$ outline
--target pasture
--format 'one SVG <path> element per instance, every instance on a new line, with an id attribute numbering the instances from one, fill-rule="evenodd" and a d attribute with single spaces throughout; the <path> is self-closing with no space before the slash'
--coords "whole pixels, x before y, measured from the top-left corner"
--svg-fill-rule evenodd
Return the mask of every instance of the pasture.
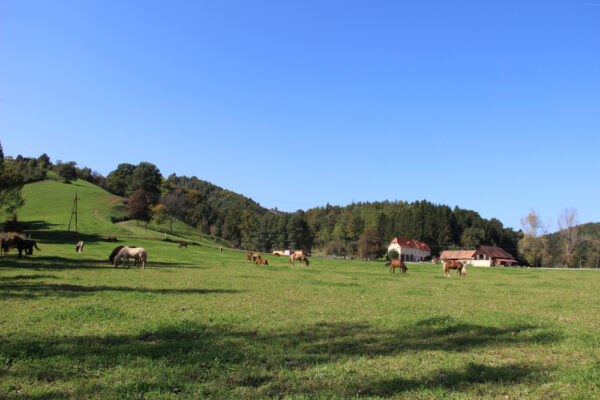
<path id="1" fill-rule="evenodd" d="M 42 250 L 29 259 L 17 259 L 14 252 L 0 259 L 0 399 L 112 398 L 116 399 L 281 398 L 600 398 L 600 303 L 597 297 L 600 275 L 597 271 L 548 271 L 470 268 L 466 277 L 443 277 L 441 266 L 408 264 L 408 273 L 391 275 L 383 264 L 313 258 L 309 267 L 289 268 L 287 257 L 268 256 L 270 266 L 258 266 L 245 262 L 245 253 L 195 246 L 180 249 L 176 243 L 129 239 L 118 243 L 142 246 L 148 250 L 148 269 L 113 269 L 106 260 L 116 243 L 88 241 L 83 253 L 75 253 L 75 234 L 45 234 L 38 243 Z"/>

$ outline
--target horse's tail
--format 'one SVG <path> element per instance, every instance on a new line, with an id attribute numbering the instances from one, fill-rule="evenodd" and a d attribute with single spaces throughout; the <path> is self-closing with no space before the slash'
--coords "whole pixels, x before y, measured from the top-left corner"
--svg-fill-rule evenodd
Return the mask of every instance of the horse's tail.
<path id="1" fill-rule="evenodd" d="M 34 247 L 38 250 L 42 250 L 37 246 L 37 242 L 34 242 Z"/>
<path id="2" fill-rule="evenodd" d="M 307 257 L 305 257 L 304 260 L 306 264 L 306 266 L 310 266 L 310 265 L 309 261 Z"/>

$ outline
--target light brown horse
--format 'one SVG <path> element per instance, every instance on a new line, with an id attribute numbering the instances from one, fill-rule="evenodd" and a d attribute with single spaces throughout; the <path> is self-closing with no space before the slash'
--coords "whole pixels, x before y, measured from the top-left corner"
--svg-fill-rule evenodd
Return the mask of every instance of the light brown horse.
<path id="1" fill-rule="evenodd" d="M 462 262 L 456 261 L 446 261 L 443 266 L 444 276 L 448 276 L 450 269 L 456 269 L 457 271 L 457 275 L 467 276 L 466 275 L 466 264 L 465 266 Z"/>
<path id="2" fill-rule="evenodd" d="M 257 260 L 261 260 L 261 256 L 260 253 L 253 253 L 252 256 L 252 260 L 255 264 Z"/>
<path id="3" fill-rule="evenodd" d="M 304 262 L 308 268 L 309 266 L 309 262 L 308 257 L 307 257 L 303 254 L 293 254 L 289 256 L 290 265 L 293 267 L 296 259 L 300 261 L 300 266 Z"/>
<path id="4" fill-rule="evenodd" d="M 397 268 L 401 269 L 403 274 L 406 274 L 407 270 L 407 268 L 402 260 L 398 259 L 392 259 L 391 261 L 385 264 L 385 266 L 390 266 L 389 272 L 391 273 L 395 273 L 395 268 Z"/>
<path id="5" fill-rule="evenodd" d="M 246 251 L 246 261 L 249 262 L 251 261 L 252 257 L 252 253 L 248 251 L 247 253 Z"/>
<path id="6" fill-rule="evenodd" d="M 259 265 L 269 265 L 267 259 L 258 259 L 254 261 L 254 264 Z"/>

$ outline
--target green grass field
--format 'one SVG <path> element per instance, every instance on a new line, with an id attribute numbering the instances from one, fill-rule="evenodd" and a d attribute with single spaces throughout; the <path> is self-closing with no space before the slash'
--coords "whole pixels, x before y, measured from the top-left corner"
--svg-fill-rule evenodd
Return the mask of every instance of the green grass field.
<path id="1" fill-rule="evenodd" d="M 87 231 L 85 252 L 75 254 L 75 236 L 56 228 L 62 219 L 25 210 L 22 219 L 45 229 L 32 233 L 42 250 L 29 259 L 17 259 L 14 252 L 0 258 L 0 399 L 112 398 L 116 399 L 277 398 L 600 398 L 600 303 L 598 297 L 600 274 L 596 271 L 556 271 L 495 268 L 470 268 L 466 277 L 443 278 L 440 265 L 410 264 L 408 274 L 390 276 L 383 264 L 312 258 L 310 267 L 290 268 L 286 258 L 268 257 L 271 265 L 258 267 L 245 262 L 244 253 L 201 246 L 178 249 L 177 244 L 148 238 L 125 238 L 120 243 L 146 247 L 149 255 L 148 269 L 113 269 L 106 260 L 114 245 Z M 121 229 L 106 222 L 105 232 Z M 96 214 L 110 215 L 110 207 Z"/>

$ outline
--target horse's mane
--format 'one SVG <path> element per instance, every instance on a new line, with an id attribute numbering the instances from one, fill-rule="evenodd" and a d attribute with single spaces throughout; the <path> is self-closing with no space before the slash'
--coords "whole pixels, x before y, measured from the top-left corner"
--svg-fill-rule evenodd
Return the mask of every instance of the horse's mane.
<path id="1" fill-rule="evenodd" d="M 111 264 L 114 263 L 114 260 L 116 256 L 121 249 L 125 247 L 126 246 L 121 245 L 119 246 L 117 246 L 112 252 L 109 257 L 109 261 Z"/>

